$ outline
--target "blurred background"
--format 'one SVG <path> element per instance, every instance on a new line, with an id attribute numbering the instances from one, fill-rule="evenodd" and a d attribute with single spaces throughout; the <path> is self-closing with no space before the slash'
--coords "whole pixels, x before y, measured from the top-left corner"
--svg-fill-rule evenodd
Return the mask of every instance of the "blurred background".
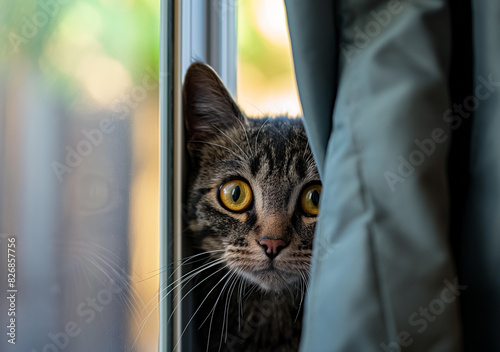
<path id="1" fill-rule="evenodd" d="M 287 113 L 291 116 L 302 116 L 296 85 L 285 10 L 283 0 L 237 0 L 237 43 L 238 47 L 237 64 L 237 99 L 239 104 L 249 116 L 259 116 L 263 114 L 282 114 Z"/>
<path id="2" fill-rule="evenodd" d="M 17 344 L 8 344 L 2 332 L 0 351 L 157 351 L 158 330 L 157 301 L 159 258 L 159 132 L 158 68 L 159 54 L 159 0 L 116 1 L 112 0 L 20 1 L 1 0 L 0 127 L 0 221 L 1 243 L 0 286 L 3 297 L 6 286 L 6 236 L 17 238 Z M 0 301 L 0 326 L 7 326 L 6 299 Z M 74 337 L 65 331 L 76 323 Z"/>
<path id="3" fill-rule="evenodd" d="M 0 288 L 2 297 L 7 291 L 7 243 L 9 238 L 16 238 L 17 337 L 16 345 L 10 345 L 2 332 L 0 351 L 156 351 L 158 347 L 158 275 L 160 271 L 159 247 L 159 86 L 160 0 L 0 0 L 0 208 Z M 282 0 L 236 0 L 238 45 L 237 100 L 249 115 L 288 113 L 292 115 L 300 115 Z M 0 302 L 0 326 L 8 326 L 8 301 L 3 298 Z"/>

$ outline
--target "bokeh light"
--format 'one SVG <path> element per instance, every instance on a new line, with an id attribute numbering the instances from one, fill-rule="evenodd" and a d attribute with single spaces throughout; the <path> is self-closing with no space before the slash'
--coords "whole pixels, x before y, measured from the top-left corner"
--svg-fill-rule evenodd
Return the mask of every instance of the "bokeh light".
<path id="1" fill-rule="evenodd" d="M 238 23 L 237 96 L 238 102 L 244 111 L 251 116 L 286 114 L 293 116 L 302 115 L 296 86 L 291 49 L 288 33 L 284 4 L 282 0 L 239 0 L 238 5 Z"/>

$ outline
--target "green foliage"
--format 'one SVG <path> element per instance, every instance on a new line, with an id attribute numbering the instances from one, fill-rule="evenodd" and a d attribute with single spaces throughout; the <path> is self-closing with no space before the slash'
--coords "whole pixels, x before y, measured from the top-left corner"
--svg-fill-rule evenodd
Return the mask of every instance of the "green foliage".
<path id="1" fill-rule="evenodd" d="M 252 63 L 253 66 L 259 69 L 264 76 L 272 79 L 275 77 L 289 74 L 292 69 L 290 65 L 284 63 L 283 58 L 289 55 L 285 46 L 276 45 L 270 41 L 261 33 L 257 27 L 256 22 L 258 14 L 253 13 L 251 1 L 238 1 L 238 49 L 239 59 L 244 62 Z"/>
<path id="2" fill-rule="evenodd" d="M 0 25 L 0 33 L 4 39 L 0 47 L 0 66 L 4 71 L 9 62 L 26 61 L 36 68 L 49 79 L 54 80 L 57 76 L 71 86 L 72 77 L 66 74 L 50 58 L 66 55 L 63 50 L 71 50 L 72 45 L 56 45 L 63 37 L 67 43 L 76 45 L 84 38 L 90 38 L 98 44 L 104 54 L 120 62 L 126 69 L 134 81 L 141 79 L 146 68 L 157 69 L 159 61 L 160 2 L 156 0 L 133 0 L 129 1 L 115 0 L 1 0 Z M 89 45 L 88 50 L 97 50 L 95 46 Z"/>

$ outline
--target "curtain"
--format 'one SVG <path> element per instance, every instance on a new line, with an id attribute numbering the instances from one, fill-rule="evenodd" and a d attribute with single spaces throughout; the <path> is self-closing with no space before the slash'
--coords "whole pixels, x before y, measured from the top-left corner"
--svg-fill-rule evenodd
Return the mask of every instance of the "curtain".
<path id="1" fill-rule="evenodd" d="M 500 258 L 500 130 L 500 3 L 496 1 L 390 0 L 285 0 L 296 74 L 306 128 L 322 179 L 323 187 L 315 240 L 310 282 L 306 300 L 301 351 L 500 351 L 500 318 Z"/>

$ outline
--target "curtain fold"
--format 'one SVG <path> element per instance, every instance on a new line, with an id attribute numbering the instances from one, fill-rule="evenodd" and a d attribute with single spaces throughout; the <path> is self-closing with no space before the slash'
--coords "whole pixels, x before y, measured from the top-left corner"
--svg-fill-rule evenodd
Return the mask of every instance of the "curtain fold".
<path id="1" fill-rule="evenodd" d="M 301 351 L 463 351 L 461 310 L 459 302 L 463 304 L 466 344 L 469 351 L 477 351 L 478 338 L 471 337 L 481 329 L 483 350 L 491 350 L 498 323 L 499 277 L 492 268 L 498 268 L 500 223 L 498 212 L 500 172 L 498 136 L 499 101 L 496 83 L 500 81 L 499 23 L 499 5 L 492 2 L 474 3 L 475 74 L 493 82 L 486 86 L 492 98 L 476 107 L 474 99 L 466 95 L 457 104 L 454 100 L 465 92 L 472 72 L 459 70 L 468 65 L 456 65 L 458 48 L 460 23 L 450 17 L 450 9 L 447 1 L 370 1 L 366 0 L 320 1 L 285 0 L 296 73 L 305 122 L 314 154 L 317 158 L 323 181 L 320 216 L 318 220 L 310 285 L 306 301 Z M 470 125 L 458 129 L 460 114 L 467 114 L 474 109 L 470 171 L 466 152 L 460 161 L 460 147 L 466 146 Z M 459 190 L 453 176 L 471 174 L 471 186 Z M 450 149 L 453 135 L 463 134 L 463 143 Z M 455 86 L 457 72 L 465 77 L 464 89 Z M 475 324 L 486 318 L 487 329 Z M 449 204 L 453 201 L 466 199 L 467 203 Z M 454 192 L 461 192 L 464 196 L 456 197 Z"/>
<path id="2" fill-rule="evenodd" d="M 293 51 L 300 51 L 301 72 L 296 74 L 297 83 L 299 88 L 302 107 L 304 111 L 310 112 L 303 117 L 309 123 L 305 124 L 307 133 L 316 137 L 310 140 L 320 175 L 323 173 L 325 155 L 331 129 L 331 117 L 337 85 L 337 62 L 338 58 L 336 48 L 338 44 L 336 31 L 334 27 L 334 2 L 330 0 L 317 0 L 302 4 L 298 1 L 294 6 L 294 10 L 289 11 L 287 6 L 288 22 L 296 24 L 289 26 L 291 38 L 301 38 L 293 42 Z"/>

